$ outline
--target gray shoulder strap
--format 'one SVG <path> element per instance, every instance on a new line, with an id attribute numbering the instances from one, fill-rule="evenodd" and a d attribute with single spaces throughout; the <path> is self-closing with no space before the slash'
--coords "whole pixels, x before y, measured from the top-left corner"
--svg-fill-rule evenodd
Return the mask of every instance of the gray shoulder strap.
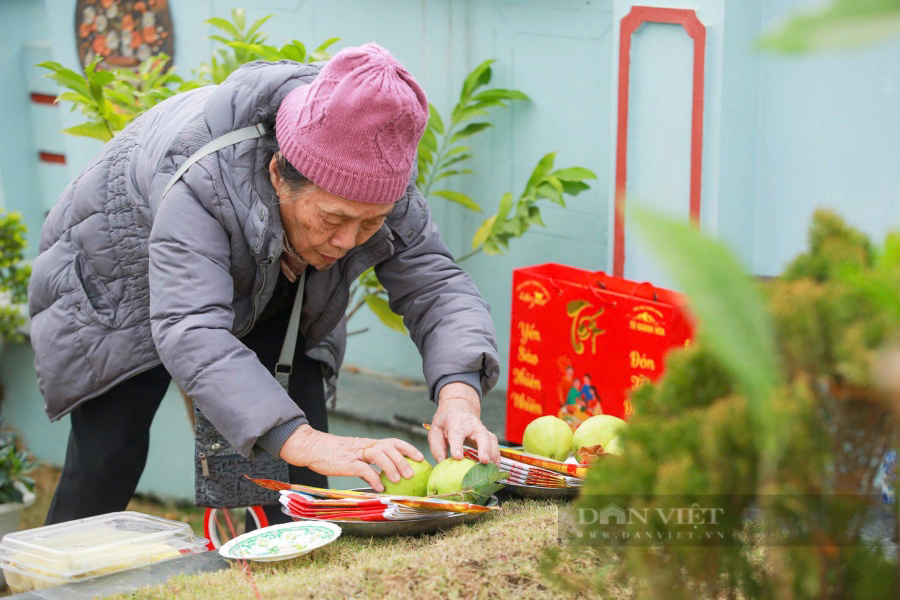
<path id="1" fill-rule="evenodd" d="M 214 139 L 203 146 L 189 157 L 176 172 L 169 181 L 164 189 L 160 199 L 160 204 L 170 189 L 183 175 L 192 165 L 205 156 L 213 153 L 221 149 L 238 143 L 244 141 L 260 137 L 268 133 L 266 128 L 262 123 L 245 127 L 230 132 Z"/>
<path id="2" fill-rule="evenodd" d="M 297 339 L 305 284 L 306 270 L 304 270 L 300 277 L 297 292 L 295 297 L 285 338 L 278 361 L 275 368 L 275 377 L 287 393 L 289 386 L 289 377 L 292 372 L 295 349 Z"/>

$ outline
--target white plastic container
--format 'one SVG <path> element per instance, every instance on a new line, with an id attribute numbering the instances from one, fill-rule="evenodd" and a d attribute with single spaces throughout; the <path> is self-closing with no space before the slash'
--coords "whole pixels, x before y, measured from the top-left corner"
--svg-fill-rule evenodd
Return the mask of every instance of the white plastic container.
<path id="1" fill-rule="evenodd" d="M 127 511 L 113 513 L 7 534 L 0 542 L 0 567 L 13 594 L 92 578 L 157 562 L 206 551 L 208 540 L 195 536 L 188 524 L 134 512 Z"/>

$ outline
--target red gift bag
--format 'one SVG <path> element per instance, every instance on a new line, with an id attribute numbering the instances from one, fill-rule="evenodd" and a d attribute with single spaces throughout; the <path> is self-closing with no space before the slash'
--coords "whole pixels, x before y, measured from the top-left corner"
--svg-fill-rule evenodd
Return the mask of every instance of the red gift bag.
<path id="1" fill-rule="evenodd" d="M 506 439 L 512 443 L 520 443 L 526 425 L 539 416 L 556 415 L 566 420 L 573 429 L 593 414 L 609 414 L 625 419 L 632 413 L 628 392 L 647 380 L 655 381 L 663 372 L 665 354 L 671 348 L 689 344 L 693 333 L 683 296 L 674 292 L 608 275 L 552 263 L 514 270 L 506 428 Z"/>

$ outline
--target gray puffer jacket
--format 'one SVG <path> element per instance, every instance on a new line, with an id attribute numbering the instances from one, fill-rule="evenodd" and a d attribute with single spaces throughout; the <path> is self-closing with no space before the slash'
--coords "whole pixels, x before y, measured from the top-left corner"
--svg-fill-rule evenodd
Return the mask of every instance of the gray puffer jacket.
<path id="1" fill-rule="evenodd" d="M 149 110 L 108 143 L 66 190 L 46 220 L 28 292 L 35 364 L 48 415 L 54 420 L 133 375 L 162 364 L 220 432 L 241 454 L 250 455 L 259 437 L 291 422 L 303 422 L 302 413 L 252 352 L 240 342 L 270 298 L 277 279 L 284 235 L 267 168 L 266 152 L 259 139 L 244 141 L 205 157 L 189 168 L 160 204 L 161 193 L 179 166 L 205 143 L 228 132 L 274 117 L 281 100 L 295 87 L 307 84 L 318 74 L 318 67 L 286 62 L 245 64 L 222 84 L 182 93 Z M 422 356 L 426 380 L 432 391 L 442 376 L 478 371 L 483 392 L 495 385 L 500 368 L 490 312 L 470 278 L 454 262 L 441 239 L 422 194 L 412 182 L 379 231 L 363 245 L 351 251 L 330 270 L 309 274 L 300 327 L 307 353 L 338 368 L 344 351 L 343 321 L 352 281 L 371 265 L 388 291 L 392 309 L 401 315 Z"/>

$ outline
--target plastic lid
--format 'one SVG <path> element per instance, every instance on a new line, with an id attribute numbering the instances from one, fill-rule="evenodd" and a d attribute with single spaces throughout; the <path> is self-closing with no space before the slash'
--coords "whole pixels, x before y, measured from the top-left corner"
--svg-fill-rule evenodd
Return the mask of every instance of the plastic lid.
<path id="1" fill-rule="evenodd" d="M 97 576 L 164 560 L 186 554 L 205 551 L 207 540 L 195 536 L 188 524 L 135 512 L 123 511 L 7 534 L 0 542 L 0 567 L 47 580 L 65 581 Z"/>

